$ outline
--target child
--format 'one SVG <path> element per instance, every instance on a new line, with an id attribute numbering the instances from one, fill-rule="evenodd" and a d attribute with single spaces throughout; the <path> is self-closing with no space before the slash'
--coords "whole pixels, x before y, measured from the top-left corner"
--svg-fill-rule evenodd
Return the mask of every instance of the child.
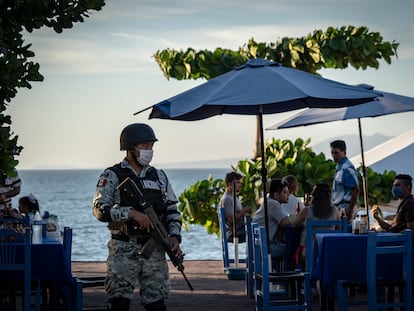
<path id="1" fill-rule="evenodd" d="M 37 199 L 31 192 L 29 195 L 21 197 L 19 200 L 19 211 L 21 215 L 22 216 L 29 215 L 34 216 L 34 215 L 38 210 L 40 212 L 39 208 L 39 204 Z"/>

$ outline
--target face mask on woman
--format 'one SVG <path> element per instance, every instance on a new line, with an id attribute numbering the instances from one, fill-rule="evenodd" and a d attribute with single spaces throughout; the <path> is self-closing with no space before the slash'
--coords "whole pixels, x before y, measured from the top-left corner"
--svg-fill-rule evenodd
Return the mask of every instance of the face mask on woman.
<path id="1" fill-rule="evenodd" d="M 137 149 L 135 150 L 139 151 L 140 155 L 139 157 L 136 157 L 138 163 L 144 166 L 149 165 L 149 164 L 152 160 L 153 156 L 153 151 L 152 149 L 148 150 L 144 149 Z"/>

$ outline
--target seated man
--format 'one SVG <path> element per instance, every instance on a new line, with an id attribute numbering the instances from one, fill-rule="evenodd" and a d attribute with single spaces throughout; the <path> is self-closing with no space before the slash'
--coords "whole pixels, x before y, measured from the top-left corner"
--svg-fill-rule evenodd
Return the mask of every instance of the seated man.
<path id="1" fill-rule="evenodd" d="M 387 223 L 379 216 L 378 211 L 378 206 L 376 205 L 373 206 L 372 211 L 373 216 L 377 221 L 381 228 L 386 231 L 393 232 L 401 232 L 406 229 L 414 230 L 414 199 L 412 193 L 412 176 L 405 174 L 400 174 L 395 177 L 392 189 L 392 194 L 395 199 L 400 199 L 400 203 L 398 207 L 397 212 L 391 224 Z"/>
<path id="2" fill-rule="evenodd" d="M 287 213 L 280 204 L 288 202 L 289 192 L 288 183 L 281 179 L 272 179 L 270 185 L 269 194 L 267 199 L 268 215 L 268 228 L 270 243 L 270 252 L 272 257 L 281 257 L 286 255 L 287 248 L 285 243 L 281 238 L 285 227 L 291 224 Z M 252 223 L 257 223 L 261 226 L 266 226 L 265 219 L 264 204 L 262 204 L 253 217 Z"/>
<path id="3" fill-rule="evenodd" d="M 219 204 L 219 208 L 223 207 L 225 212 L 226 220 L 227 238 L 228 242 L 233 242 L 233 232 L 234 204 L 235 206 L 235 213 L 237 232 L 238 242 L 245 242 L 246 240 L 244 217 L 245 214 L 249 214 L 253 211 L 251 207 L 243 207 L 239 199 L 236 195 L 240 190 L 243 184 L 242 180 L 243 176 L 236 172 L 228 172 L 225 177 L 226 190 L 221 199 Z"/>

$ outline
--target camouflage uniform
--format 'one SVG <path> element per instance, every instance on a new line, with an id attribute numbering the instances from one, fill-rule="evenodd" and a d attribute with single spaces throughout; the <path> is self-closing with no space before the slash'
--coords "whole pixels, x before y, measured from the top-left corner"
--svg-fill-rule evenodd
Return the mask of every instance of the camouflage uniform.
<path id="1" fill-rule="evenodd" d="M 167 298 L 170 288 L 168 267 L 164 251 L 161 246 L 156 247 L 149 259 L 145 259 L 137 254 L 144 244 L 141 233 L 133 234 L 127 231 L 127 224 L 132 206 L 121 206 L 121 196 L 120 191 L 116 189 L 121 181 L 113 169 L 108 168 L 101 174 L 93 202 L 93 213 L 98 220 L 110 222 L 108 226 L 111 231 L 111 239 L 108 243 L 107 275 L 105 288 L 109 298 L 121 297 L 132 300 L 134 288 L 139 285 L 142 303 L 146 305 Z M 157 172 L 159 180 L 155 182 L 148 181 L 142 182 L 149 184 L 153 187 L 158 187 L 166 207 L 165 215 L 159 215 L 163 222 L 169 235 L 177 237 L 178 241 L 181 242 L 181 216 L 176 205 L 177 199 L 164 173 L 148 165 L 144 167 L 138 176 L 137 176 L 125 158 L 120 164 L 121 169 L 128 169 L 137 177 L 145 179 L 149 172 Z M 115 239 L 118 235 L 126 236 L 128 241 Z M 145 197 L 145 185 L 143 191 Z"/>

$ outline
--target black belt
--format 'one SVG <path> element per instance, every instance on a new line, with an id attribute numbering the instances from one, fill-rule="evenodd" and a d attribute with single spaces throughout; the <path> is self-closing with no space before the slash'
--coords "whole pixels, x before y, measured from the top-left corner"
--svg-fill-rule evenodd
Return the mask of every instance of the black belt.
<path id="1" fill-rule="evenodd" d="M 111 237 L 112 239 L 127 242 L 131 242 L 129 241 L 135 242 L 138 244 L 144 244 L 148 241 L 149 237 L 148 237 L 128 236 L 123 234 L 112 234 Z"/>
<path id="2" fill-rule="evenodd" d="M 337 206 L 341 204 L 348 204 L 351 202 L 349 201 L 341 200 L 343 201 L 338 202 L 340 203 L 334 204 Z"/>

